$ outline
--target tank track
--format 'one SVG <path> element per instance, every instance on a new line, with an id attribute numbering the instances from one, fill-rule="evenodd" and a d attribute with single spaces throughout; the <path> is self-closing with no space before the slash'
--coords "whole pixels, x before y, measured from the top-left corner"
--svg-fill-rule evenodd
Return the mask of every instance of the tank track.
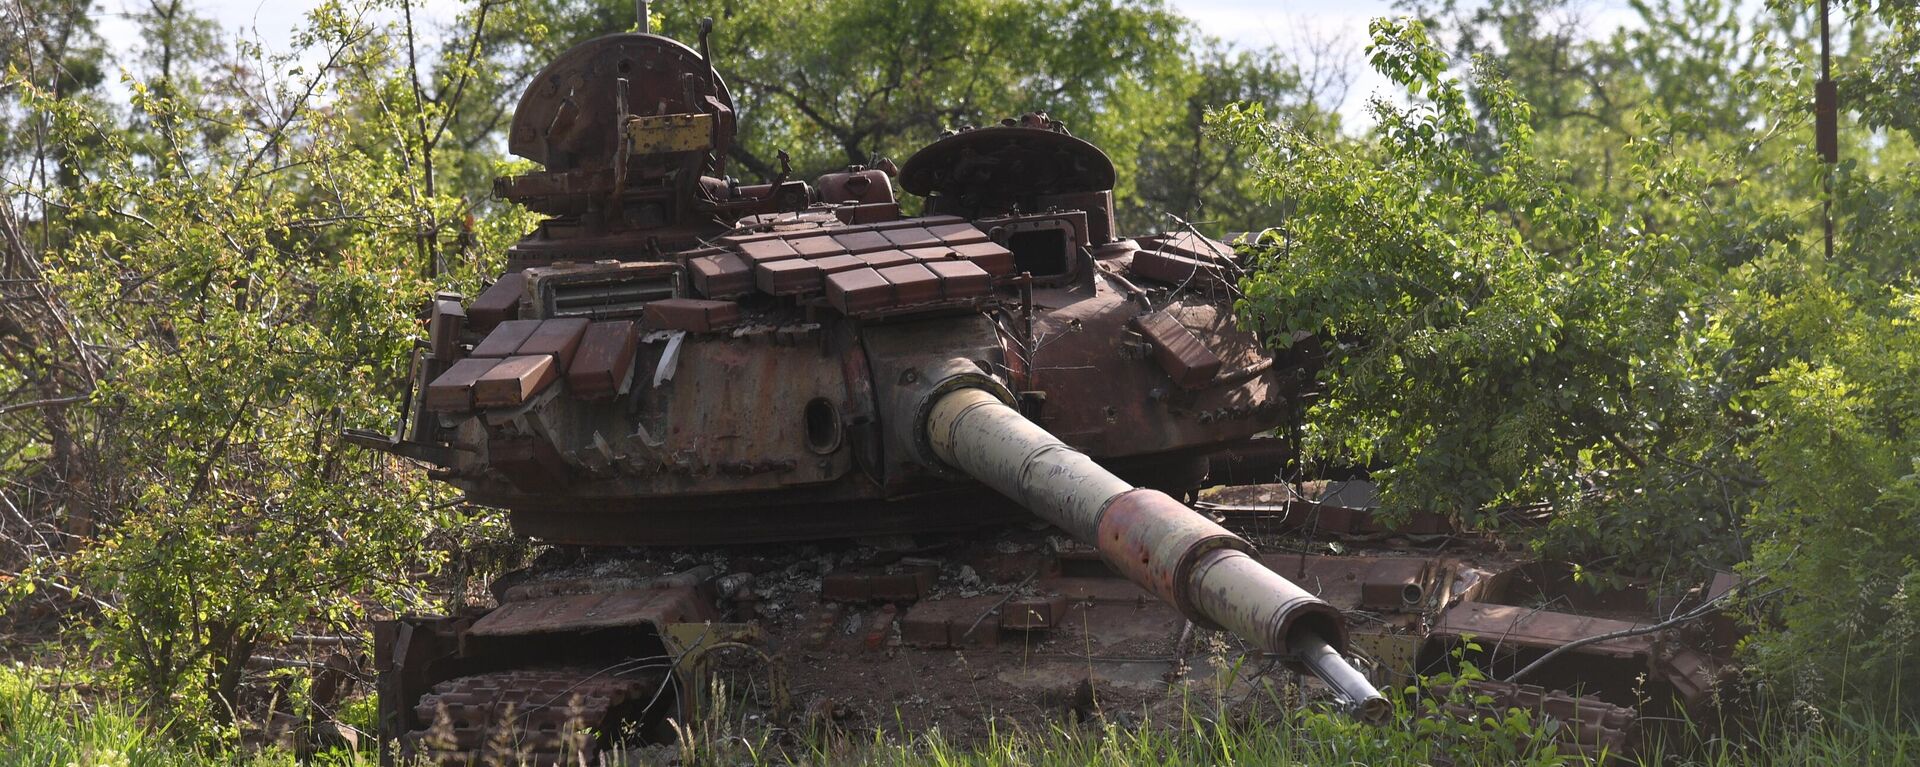
<path id="1" fill-rule="evenodd" d="M 433 765 L 502 765 L 540 767 L 596 762 L 601 744 L 619 728 L 637 720 L 640 713 L 652 703 L 665 679 L 663 672 L 650 671 L 618 676 L 603 669 L 561 668 L 504 671 L 466 676 L 439 683 L 415 705 L 415 713 L 428 727 L 407 733 L 402 740 L 403 753 Z"/>

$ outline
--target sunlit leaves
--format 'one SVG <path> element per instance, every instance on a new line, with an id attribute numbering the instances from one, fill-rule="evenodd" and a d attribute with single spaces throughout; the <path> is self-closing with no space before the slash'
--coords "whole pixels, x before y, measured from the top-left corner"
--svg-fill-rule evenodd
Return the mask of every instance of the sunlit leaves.
<path id="1" fill-rule="evenodd" d="M 1313 407 L 1303 437 L 1317 457 L 1373 464 L 1390 506 L 1438 509 L 1489 525 L 1511 504 L 1549 502 L 1556 513 L 1534 540 L 1544 554 L 1582 559 L 1585 573 L 1653 574 L 1656 584 L 1735 566 L 1785 585 L 1784 604 L 1749 649 L 1770 678 L 1814 696 L 1911 695 L 1920 685 L 1914 669 L 1913 551 L 1920 547 L 1915 462 L 1920 456 L 1920 335 L 1913 334 L 1920 156 L 1910 138 L 1846 123 L 1831 199 L 1838 232 L 1836 258 L 1825 258 L 1818 227 L 1826 173 L 1805 135 L 1809 71 L 1797 62 L 1809 17 L 1795 12 L 1756 15 L 1716 1 L 1636 5 L 1647 27 L 1584 43 L 1529 21 L 1558 2 L 1504 2 L 1449 31 L 1463 58 L 1447 57 L 1419 22 L 1376 21 L 1372 61 L 1410 94 L 1406 106 L 1376 101 L 1380 130 L 1365 140 L 1320 140 L 1252 109 L 1224 110 L 1215 120 L 1221 135 L 1258 148 L 1258 172 L 1294 214 L 1264 242 L 1261 270 L 1246 283 L 1243 313 L 1281 343 L 1294 331 L 1315 331 L 1334 343 L 1326 396 Z M 1849 52 L 1835 64 L 1844 82 L 1900 92 L 1911 67 L 1874 55 L 1875 46 L 1911 47 L 1917 21 L 1904 9 L 1853 16 Z M 1870 95 L 1860 109 L 1866 125 L 1896 125 L 1910 109 Z M 1822 653 L 1839 636 L 1858 652 L 1845 662 Z"/>

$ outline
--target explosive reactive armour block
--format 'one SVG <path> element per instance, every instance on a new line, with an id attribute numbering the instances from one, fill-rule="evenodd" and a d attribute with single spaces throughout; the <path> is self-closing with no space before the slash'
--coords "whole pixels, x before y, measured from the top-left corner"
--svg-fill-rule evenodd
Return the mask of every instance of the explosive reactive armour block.
<path id="1" fill-rule="evenodd" d="M 901 210 L 897 201 L 838 206 L 833 210 L 834 214 L 847 224 L 867 224 L 897 220 L 901 218 Z"/>
<path id="2" fill-rule="evenodd" d="M 1218 287 L 1229 283 L 1217 265 L 1168 252 L 1142 250 L 1135 254 L 1131 263 L 1131 271 L 1141 277 L 1178 286 L 1199 287 Z"/>
<path id="3" fill-rule="evenodd" d="M 787 242 L 799 256 L 812 259 L 847 253 L 847 248 L 833 237 L 826 234 L 792 239 Z"/>
<path id="4" fill-rule="evenodd" d="M 458 361 L 429 384 L 425 393 L 424 408 L 430 411 L 441 412 L 466 412 L 473 408 L 472 390 L 476 381 L 499 363 L 498 359 L 468 357 Z"/>
<path id="5" fill-rule="evenodd" d="M 867 263 L 858 257 L 843 253 L 821 258 L 809 259 L 814 265 L 820 268 L 823 274 L 830 274 L 865 267 Z"/>
<path id="6" fill-rule="evenodd" d="M 898 305 L 905 306 L 934 302 L 940 299 L 940 279 L 925 266 L 916 262 L 878 270 L 880 275 L 893 287 L 894 302 Z"/>
<path id="7" fill-rule="evenodd" d="M 500 323 L 518 318 L 520 302 L 525 292 L 525 276 L 523 272 L 509 272 L 483 291 L 467 308 L 468 328 L 482 333 L 490 331 Z"/>
<path id="8" fill-rule="evenodd" d="M 687 262 L 692 284 L 696 291 L 709 299 L 729 299 L 752 293 L 754 285 L 752 268 L 740 257 L 730 252 L 691 259 Z"/>
<path id="9" fill-rule="evenodd" d="M 823 270 L 812 261 L 796 258 L 759 264 L 755 269 L 756 284 L 762 292 L 774 295 L 796 295 L 819 292 Z"/>
<path id="10" fill-rule="evenodd" d="M 502 322 L 474 348 L 470 357 L 501 358 L 512 356 L 540 325 L 541 320 L 513 320 Z"/>
<path id="11" fill-rule="evenodd" d="M 885 230 L 880 233 L 896 248 L 905 249 L 937 245 L 941 244 L 942 240 L 923 227 L 907 227 L 896 229 Z"/>
<path id="12" fill-rule="evenodd" d="M 952 245 L 953 252 L 973 263 L 989 274 L 996 277 L 1009 275 L 1014 272 L 1015 262 L 1012 253 L 1006 248 L 994 242 L 984 240 L 968 244 Z"/>
<path id="13" fill-rule="evenodd" d="M 429 322 L 429 348 L 434 359 L 444 361 L 451 360 L 458 356 L 458 348 L 461 336 L 470 319 L 458 300 L 447 298 L 434 300 Z"/>
<path id="14" fill-rule="evenodd" d="M 728 245 L 737 245 L 750 242 L 754 242 L 782 237 L 779 232 L 753 232 L 752 233 L 732 234 L 723 236 L 718 239 L 719 242 Z"/>
<path id="15" fill-rule="evenodd" d="M 1232 260 L 1235 254 L 1230 245 L 1190 232 L 1182 232 L 1165 237 L 1158 246 L 1143 244 L 1144 249 L 1167 252 L 1205 262 L 1218 263 Z"/>
<path id="16" fill-rule="evenodd" d="M 480 376 L 473 386 L 474 405 L 481 408 L 520 406 L 559 379 L 559 369 L 551 355 L 512 356 L 502 361 Z"/>
<path id="17" fill-rule="evenodd" d="M 878 232 L 870 231 L 852 231 L 833 234 L 833 239 L 851 253 L 858 254 L 890 249 L 894 246 L 885 236 Z"/>
<path id="18" fill-rule="evenodd" d="M 897 266 L 914 263 L 916 259 L 899 250 L 890 249 L 860 254 L 854 257 L 859 259 L 867 266 L 877 270 Z"/>
<path id="19" fill-rule="evenodd" d="M 637 352 L 638 328 L 636 323 L 627 320 L 593 323 L 585 332 L 578 351 L 567 371 L 567 384 L 572 395 L 589 400 L 605 399 L 614 396 L 627 377 Z"/>
<path id="20" fill-rule="evenodd" d="M 734 302 L 697 299 L 665 299 L 647 303 L 643 324 L 645 329 L 682 330 L 693 332 L 711 332 L 731 327 L 739 322 L 741 315 L 740 305 Z"/>
<path id="21" fill-rule="evenodd" d="M 852 315 L 886 307 L 892 302 L 892 286 L 875 270 L 865 267 L 826 276 L 826 294 L 830 304 L 843 314 Z"/>
<path id="22" fill-rule="evenodd" d="M 990 275 L 972 263 L 963 260 L 927 262 L 924 267 L 934 274 L 940 283 L 942 297 L 949 300 L 967 299 L 986 295 L 992 292 Z"/>
<path id="23" fill-rule="evenodd" d="M 583 318 L 555 318 L 542 321 L 516 351 L 514 356 L 550 355 L 555 357 L 556 366 L 564 371 L 571 363 L 590 322 Z"/>
<path id="24" fill-rule="evenodd" d="M 798 255 L 792 246 L 782 239 L 768 239 L 742 243 L 736 246 L 740 256 L 751 265 L 758 265 L 764 263 L 797 257 Z"/>
<path id="25" fill-rule="evenodd" d="M 1164 311 L 1157 311 L 1132 320 L 1132 326 L 1142 334 L 1153 348 L 1155 360 L 1180 387 L 1191 389 L 1199 388 L 1213 380 L 1222 366 L 1222 360 L 1175 318 Z"/>
<path id="26" fill-rule="evenodd" d="M 910 249 L 904 251 L 907 255 L 922 263 L 927 263 L 962 259 L 952 248 L 944 246 L 935 246 L 933 247 L 922 247 Z"/>
<path id="27" fill-rule="evenodd" d="M 989 239 L 986 234 L 970 223 L 954 223 L 948 224 L 934 225 L 927 227 L 929 232 L 940 239 L 943 244 L 954 246 L 985 242 Z"/>

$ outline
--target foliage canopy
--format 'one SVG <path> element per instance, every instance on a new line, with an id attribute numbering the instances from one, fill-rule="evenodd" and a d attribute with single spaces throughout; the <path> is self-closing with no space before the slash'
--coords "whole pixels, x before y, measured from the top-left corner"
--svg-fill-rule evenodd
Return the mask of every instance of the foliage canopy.
<path id="1" fill-rule="evenodd" d="M 1765 672 L 1823 700 L 1902 697 L 1913 712 L 1920 667 L 1913 662 L 1919 461 L 1920 295 L 1911 217 L 1920 201 L 1913 101 L 1886 101 L 1879 94 L 1911 91 L 1910 71 L 1880 53 L 1914 50 L 1920 19 L 1906 8 L 1857 9 L 1837 70 L 1850 115 L 1829 197 L 1811 141 L 1808 8 L 1779 5 L 1743 21 L 1736 7 L 1703 0 L 1669 6 L 1635 4 L 1646 28 L 1584 43 L 1537 22 L 1566 8 L 1558 2 L 1498 2 L 1465 17 L 1449 4 L 1429 9 L 1435 18 L 1375 21 L 1371 63 L 1411 94 L 1406 107 L 1376 100 L 1377 132 L 1365 140 L 1329 139 L 1246 106 L 1217 114 L 1216 130 L 1252 150 L 1261 180 L 1291 213 L 1267 238 L 1262 270 L 1247 283 L 1243 314 L 1280 342 L 1303 330 L 1335 340 L 1327 398 L 1315 407 L 1303 437 L 1320 457 L 1374 464 L 1391 506 L 1440 510 L 1492 525 L 1510 506 L 1549 501 L 1556 512 L 1535 545 L 1592 571 L 1670 576 L 1737 565 L 1769 594 L 1749 655 Z M 1823 253 L 1818 215 L 1829 198 L 1839 233 L 1833 258 Z M 1451 33 L 1457 58 L 1429 30 Z"/>

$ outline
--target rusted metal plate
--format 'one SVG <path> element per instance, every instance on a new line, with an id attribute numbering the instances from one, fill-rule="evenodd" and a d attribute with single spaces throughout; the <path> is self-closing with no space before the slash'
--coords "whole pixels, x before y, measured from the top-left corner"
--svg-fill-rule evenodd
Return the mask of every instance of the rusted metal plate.
<path id="1" fill-rule="evenodd" d="M 895 249 L 883 250 L 859 254 L 854 256 L 867 266 L 877 270 L 913 263 L 917 260 L 902 251 Z"/>
<path id="2" fill-rule="evenodd" d="M 895 247 L 903 250 L 912 248 L 933 246 L 941 244 L 942 240 L 924 227 L 913 226 L 883 230 L 881 234 Z"/>
<path id="3" fill-rule="evenodd" d="M 1230 284 L 1231 280 L 1216 265 L 1169 252 L 1144 250 L 1135 254 L 1129 267 L 1135 276 L 1181 287 L 1216 288 Z"/>
<path id="4" fill-rule="evenodd" d="M 799 255 L 785 239 L 764 239 L 755 241 L 740 243 L 736 248 L 743 260 L 751 266 L 757 266 L 765 263 L 795 258 Z"/>
<path id="5" fill-rule="evenodd" d="M 471 352 L 471 357 L 502 358 L 512 356 L 540 325 L 541 320 L 533 319 L 512 320 L 499 323 Z"/>
<path id="6" fill-rule="evenodd" d="M 867 230 L 838 232 L 832 235 L 833 239 L 848 252 L 856 254 L 892 249 L 893 245 L 885 236 L 878 232 Z"/>
<path id="7" fill-rule="evenodd" d="M 559 379 L 560 369 L 553 357 L 548 355 L 512 356 L 493 366 L 476 380 L 472 388 L 475 407 L 483 408 L 519 406 Z"/>
<path id="8" fill-rule="evenodd" d="M 428 385 L 425 396 L 425 409 L 437 412 L 466 412 L 473 408 L 472 391 L 475 383 L 500 362 L 496 359 L 470 357 L 456 362 Z"/>
<path id="9" fill-rule="evenodd" d="M 866 262 L 859 258 L 846 253 L 841 253 L 824 257 L 809 259 L 811 263 L 820 269 L 823 275 L 856 269 L 867 266 Z"/>
<path id="10" fill-rule="evenodd" d="M 826 292 L 829 303 L 843 314 L 852 315 L 885 307 L 891 302 L 892 292 L 891 284 L 875 270 L 865 267 L 829 275 L 826 279 Z"/>
<path id="11" fill-rule="evenodd" d="M 963 648 L 990 647 L 998 643 L 999 625 L 993 614 L 1002 601 L 1002 596 L 985 596 L 939 599 L 920 602 L 909 608 L 900 622 L 902 640 L 909 645 L 932 648 Z"/>
<path id="12" fill-rule="evenodd" d="M 1136 584 L 1119 577 L 1055 576 L 1041 579 L 1038 583 L 1043 590 L 1058 594 L 1071 602 L 1120 605 L 1143 609 L 1163 607 L 1165 603 L 1161 602 L 1151 593 Z M 1163 608 L 1171 613 L 1172 607 Z"/>
<path id="13" fill-rule="evenodd" d="M 941 297 L 950 300 L 971 298 L 987 295 L 992 292 L 990 275 L 971 262 L 957 261 L 938 261 L 925 263 L 926 268 L 933 273 L 940 282 Z"/>
<path id="14" fill-rule="evenodd" d="M 1715 703 L 1715 693 L 1719 688 L 1722 675 L 1722 664 L 1711 655 L 1700 650 L 1670 641 L 1663 641 L 1658 643 L 1649 667 L 1653 677 L 1670 685 L 1677 696 L 1694 716 L 1703 717 L 1710 714 L 1709 708 Z"/>
<path id="15" fill-rule="evenodd" d="M 707 112 L 717 122 L 717 135 L 732 137 L 733 102 L 720 78 L 695 76 L 712 70 L 697 51 L 669 39 L 643 34 L 609 35 L 568 50 L 547 64 L 532 80 L 516 108 L 507 138 L 509 152 L 543 165 L 550 171 L 611 166 L 627 130 L 621 105 L 628 105 L 627 112 L 682 115 Z"/>
<path id="16" fill-rule="evenodd" d="M 628 377 L 632 369 L 637 350 L 638 330 L 637 324 L 627 319 L 593 323 L 585 332 L 577 353 L 567 372 L 568 388 L 574 396 L 589 400 L 598 400 L 614 396 Z"/>
<path id="17" fill-rule="evenodd" d="M 440 361 L 450 361 L 456 357 L 461 335 L 468 322 L 468 315 L 458 300 L 446 299 L 436 299 L 433 304 L 429 327 L 430 348 L 434 359 Z"/>
<path id="18" fill-rule="evenodd" d="M 796 258 L 762 263 L 755 267 L 756 284 L 762 292 L 774 295 L 796 295 L 816 293 L 821 289 L 823 272 L 820 266 L 809 260 Z"/>
<path id="19" fill-rule="evenodd" d="M 1079 210 L 1086 213 L 1088 239 L 1093 244 L 1097 245 L 1113 241 L 1118 231 L 1114 216 L 1113 193 L 1109 190 L 1073 193 L 1039 196 L 1036 200 L 1035 210 L 1061 209 L 1066 210 Z"/>
<path id="20" fill-rule="evenodd" d="M 814 236 L 798 237 L 787 241 L 797 254 L 805 258 L 815 259 L 848 253 L 848 249 L 832 236 L 823 234 Z"/>
<path id="21" fill-rule="evenodd" d="M 593 629 L 645 625 L 656 626 L 697 619 L 710 613 L 699 605 L 703 598 L 695 588 L 683 587 L 632 590 L 595 594 L 564 595 L 504 603 L 475 622 L 470 631 L 474 636 L 493 637 L 583 631 Z"/>
<path id="22" fill-rule="evenodd" d="M 525 291 L 526 282 L 524 273 L 516 271 L 506 273 L 474 299 L 467 308 L 470 328 L 480 332 L 488 332 L 500 323 L 518 318 L 520 303 Z"/>
<path id="23" fill-rule="evenodd" d="M 1434 592 L 1440 587 L 1438 567 L 1433 559 L 1422 557 L 1366 556 L 1308 556 L 1296 554 L 1266 554 L 1260 558 L 1269 568 L 1292 580 L 1310 592 L 1343 609 L 1365 609 L 1378 612 L 1419 612 L 1429 606 L 1429 598 L 1440 596 Z"/>
<path id="24" fill-rule="evenodd" d="M 934 302 L 940 299 L 940 279 L 924 266 L 917 263 L 908 263 L 878 270 L 879 274 L 893 287 L 893 302 L 897 305 L 909 305 Z"/>
<path id="25" fill-rule="evenodd" d="M 987 242 L 989 238 L 986 234 L 969 222 L 951 223 L 952 224 L 931 225 L 927 227 L 930 234 L 934 235 L 946 246 L 956 246 Z"/>
<path id="26" fill-rule="evenodd" d="M 699 299 L 667 299 L 648 303 L 642 326 L 648 329 L 674 329 L 692 332 L 711 332 L 731 327 L 740 321 L 740 305 L 734 302 Z"/>
<path id="27" fill-rule="evenodd" d="M 1018 631 L 1043 631 L 1058 628 L 1066 618 L 1067 603 L 1064 597 L 1056 596 L 1035 596 L 1015 597 L 1000 608 L 1000 629 Z"/>
<path id="28" fill-rule="evenodd" d="M 1175 318 L 1161 310 L 1136 318 L 1132 324 L 1154 349 L 1154 358 L 1177 385 L 1189 389 L 1202 388 L 1218 375 L 1223 363 L 1221 359 Z"/>
<path id="29" fill-rule="evenodd" d="M 1012 251 L 996 243 L 983 240 L 967 244 L 948 242 L 955 253 L 978 266 L 991 275 L 998 277 L 1012 274 L 1016 268 Z"/>
<path id="30" fill-rule="evenodd" d="M 638 155 L 703 151 L 713 147 L 714 115 L 700 113 L 631 116 L 627 118 L 626 135 L 632 153 Z"/>
<path id="31" fill-rule="evenodd" d="M 688 269 L 693 288 L 708 299 L 730 299 L 751 293 L 755 287 L 751 267 L 736 254 L 724 253 L 696 258 L 688 260 Z"/>
<path id="32" fill-rule="evenodd" d="M 719 238 L 718 242 L 728 246 L 737 246 L 745 243 L 758 242 L 783 237 L 782 233 L 775 231 L 755 231 L 739 233 L 728 234 Z"/>
<path id="33" fill-rule="evenodd" d="M 882 203 L 895 201 L 890 180 L 885 171 L 875 170 L 823 174 L 817 179 L 816 186 L 822 201 L 832 203 Z"/>
<path id="34" fill-rule="evenodd" d="M 934 263 L 952 260 L 961 260 L 960 256 L 954 252 L 952 248 L 943 246 L 919 247 L 903 250 L 909 256 L 922 263 Z"/>
<path id="35" fill-rule="evenodd" d="M 1228 263 L 1234 260 L 1235 254 L 1233 248 L 1225 243 L 1191 232 L 1180 232 L 1149 239 L 1142 243 L 1144 250 L 1175 255 L 1207 263 Z"/>
<path id="36" fill-rule="evenodd" d="M 1588 616 L 1576 615 L 1532 608 L 1469 601 L 1459 603 L 1444 611 L 1431 632 L 1434 637 L 1455 637 L 1472 634 L 1488 650 L 1501 645 L 1550 650 L 1577 640 L 1638 628 L 1645 624 Z M 1655 641 L 1650 634 L 1610 639 L 1581 646 L 1575 653 L 1624 658 L 1651 655 Z"/>
<path id="37" fill-rule="evenodd" d="M 542 321 L 515 352 L 515 356 L 552 355 L 559 370 L 565 370 L 571 365 L 590 321 L 583 318 L 557 318 Z"/>

